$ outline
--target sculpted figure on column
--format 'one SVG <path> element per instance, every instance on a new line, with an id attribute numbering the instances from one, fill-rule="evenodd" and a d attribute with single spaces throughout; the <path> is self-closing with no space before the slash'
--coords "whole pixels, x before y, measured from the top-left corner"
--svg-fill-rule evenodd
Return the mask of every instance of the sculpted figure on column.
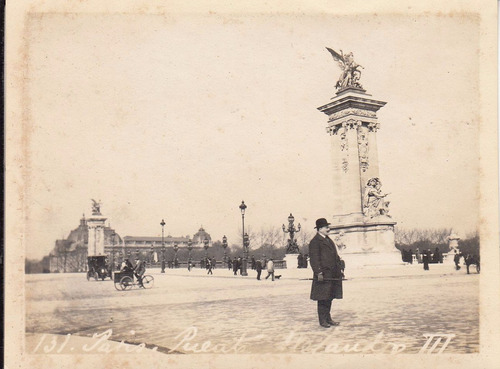
<path id="1" fill-rule="evenodd" d="M 361 74 L 360 68 L 364 68 L 358 64 L 354 61 L 354 57 L 352 52 L 344 55 L 342 50 L 340 50 L 340 54 L 330 48 L 326 47 L 326 48 L 331 54 L 334 59 L 339 65 L 342 70 L 342 72 L 337 82 L 335 87 L 340 90 L 347 87 L 351 87 L 362 88 L 362 87 L 359 81 Z"/>
<path id="2" fill-rule="evenodd" d="M 372 218 L 380 215 L 391 216 L 388 214 L 390 201 L 384 201 L 384 198 L 390 194 L 386 193 L 382 193 L 381 188 L 381 181 L 376 177 L 369 179 L 365 188 L 365 192 L 363 202 L 363 212 L 365 216 Z"/>

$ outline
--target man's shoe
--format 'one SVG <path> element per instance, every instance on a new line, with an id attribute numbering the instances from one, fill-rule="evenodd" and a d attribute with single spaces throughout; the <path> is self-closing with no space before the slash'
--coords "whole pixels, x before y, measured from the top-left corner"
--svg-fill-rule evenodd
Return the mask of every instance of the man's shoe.
<path id="1" fill-rule="evenodd" d="M 327 323 L 331 326 L 337 326 L 341 323 L 337 322 L 336 322 L 332 320 L 328 320 Z"/>
<path id="2" fill-rule="evenodd" d="M 320 326 L 324 328 L 330 328 L 330 324 L 329 324 L 325 322 L 321 323 L 320 322 Z"/>

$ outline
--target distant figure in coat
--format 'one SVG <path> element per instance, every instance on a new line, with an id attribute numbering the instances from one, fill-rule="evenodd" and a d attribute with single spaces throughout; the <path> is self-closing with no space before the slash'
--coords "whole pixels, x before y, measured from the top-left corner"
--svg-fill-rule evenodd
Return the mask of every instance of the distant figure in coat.
<path id="1" fill-rule="evenodd" d="M 257 280 L 261 280 L 260 279 L 262 268 L 262 264 L 261 260 L 257 260 L 256 263 L 257 279 Z"/>
<path id="2" fill-rule="evenodd" d="M 342 263 L 335 244 L 328 236 L 330 222 L 329 224 L 325 218 L 319 218 L 316 222 L 317 235 L 309 242 L 309 249 L 310 263 L 313 270 L 313 280 L 311 290 L 310 298 L 317 302 L 318 317 L 320 326 L 326 328 L 340 324 L 332 320 L 331 314 L 332 299 L 343 299 L 342 280 Z"/>
<path id="3" fill-rule="evenodd" d="M 433 261 L 434 263 L 438 263 L 442 262 L 441 258 L 441 254 L 439 249 L 440 248 L 436 247 L 434 252 L 433 255 Z"/>
<path id="4" fill-rule="evenodd" d="M 457 252 L 457 250 L 455 250 L 454 259 L 455 267 L 457 271 L 461 269 L 460 264 L 459 266 L 460 260 L 460 259 L 462 256 L 462 254 Z"/>
<path id="5" fill-rule="evenodd" d="M 303 268 L 304 266 L 304 259 L 302 253 L 299 253 L 299 254 L 297 258 L 298 264 L 298 268 Z"/>
<path id="6" fill-rule="evenodd" d="M 254 256 L 252 256 L 251 259 L 251 269 L 254 270 L 256 269 L 256 261 Z"/>
<path id="7" fill-rule="evenodd" d="M 429 270 L 429 263 L 431 260 L 431 250 L 429 249 L 424 252 L 423 259 L 424 266 L 423 267 L 424 270 Z"/>
<path id="8" fill-rule="evenodd" d="M 228 270 L 231 270 L 232 268 L 232 262 L 230 257 L 228 257 L 227 262 Z"/>
<path id="9" fill-rule="evenodd" d="M 236 257 L 235 256 L 232 264 L 233 268 L 233 271 L 234 275 L 237 275 L 237 272 L 239 268 L 238 261 Z"/>
<path id="10" fill-rule="evenodd" d="M 272 257 L 267 263 L 267 270 L 268 274 L 265 279 L 268 279 L 270 275 L 272 277 L 272 281 L 274 281 L 274 263 Z"/>

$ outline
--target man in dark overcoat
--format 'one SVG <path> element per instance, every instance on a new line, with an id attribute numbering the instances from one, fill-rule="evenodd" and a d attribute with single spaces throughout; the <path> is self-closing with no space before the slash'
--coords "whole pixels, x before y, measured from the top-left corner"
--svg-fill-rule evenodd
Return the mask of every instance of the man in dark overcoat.
<path id="1" fill-rule="evenodd" d="M 259 260 L 257 260 L 256 263 L 257 279 L 257 280 L 261 280 L 260 279 L 262 268 L 262 262 Z"/>
<path id="2" fill-rule="evenodd" d="M 332 320 L 330 313 L 332 301 L 334 299 L 343 299 L 342 282 L 342 274 L 341 261 L 335 244 L 328 236 L 330 222 L 329 224 L 325 218 L 319 218 L 316 222 L 317 235 L 310 241 L 309 250 L 310 265 L 314 272 L 310 298 L 317 302 L 318 315 L 320 326 L 326 328 L 340 324 Z"/>

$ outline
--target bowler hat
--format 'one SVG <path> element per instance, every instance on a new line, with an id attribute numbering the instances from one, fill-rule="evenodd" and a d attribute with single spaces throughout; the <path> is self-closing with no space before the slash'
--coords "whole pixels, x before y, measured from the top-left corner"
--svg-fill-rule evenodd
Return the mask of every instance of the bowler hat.
<path id="1" fill-rule="evenodd" d="M 330 225 L 325 218 L 320 218 L 316 220 L 316 229 L 321 229 L 319 228 L 325 227 Z"/>

